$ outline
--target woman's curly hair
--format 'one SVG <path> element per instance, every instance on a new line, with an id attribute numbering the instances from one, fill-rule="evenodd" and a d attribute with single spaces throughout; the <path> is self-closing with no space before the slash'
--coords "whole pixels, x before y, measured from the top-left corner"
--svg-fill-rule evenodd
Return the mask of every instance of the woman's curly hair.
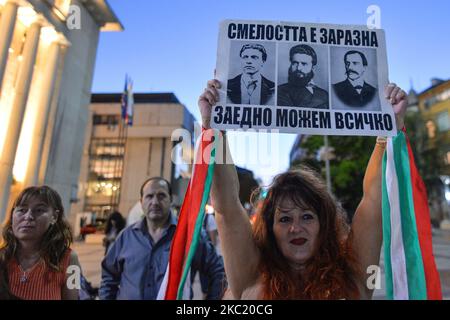
<path id="1" fill-rule="evenodd" d="M 355 281 L 358 276 L 358 269 L 354 255 L 348 241 L 349 227 L 343 211 L 328 191 L 323 181 L 317 174 L 307 167 L 302 167 L 301 169 L 288 171 L 275 177 L 264 199 L 260 199 L 258 189 L 252 194 L 252 202 L 259 201 L 256 219 L 253 225 L 253 234 L 256 244 L 260 251 L 260 259 L 259 270 L 262 276 L 263 286 L 262 299 L 359 299 L 359 291 Z M 318 238 L 318 246 L 310 259 L 306 262 L 304 272 L 300 275 L 292 274 L 288 262 L 278 247 L 273 230 L 275 212 L 281 201 L 287 198 L 291 199 L 298 207 L 311 210 L 318 215 L 320 227 Z"/>

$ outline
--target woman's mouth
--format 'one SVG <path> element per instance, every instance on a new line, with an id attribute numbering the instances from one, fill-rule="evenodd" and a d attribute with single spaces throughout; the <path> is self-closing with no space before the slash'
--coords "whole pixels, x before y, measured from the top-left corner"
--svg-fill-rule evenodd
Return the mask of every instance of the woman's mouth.
<path id="1" fill-rule="evenodd" d="M 29 231 L 35 228 L 34 226 L 30 225 L 25 225 L 27 226 L 23 226 L 19 227 L 19 230 L 24 231 Z"/>
<path id="2" fill-rule="evenodd" d="M 290 241 L 291 244 L 300 246 L 305 244 L 307 241 L 307 239 L 305 238 L 297 238 Z"/>

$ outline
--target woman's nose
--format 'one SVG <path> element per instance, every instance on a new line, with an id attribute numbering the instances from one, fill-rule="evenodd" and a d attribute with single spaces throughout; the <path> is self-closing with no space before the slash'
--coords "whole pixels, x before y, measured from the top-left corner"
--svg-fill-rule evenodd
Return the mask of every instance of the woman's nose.
<path id="1" fill-rule="evenodd" d="M 31 209 L 27 209 L 29 210 L 26 212 L 25 211 L 24 219 L 27 220 L 33 220 L 34 218 L 33 214 L 32 213 Z"/>
<path id="2" fill-rule="evenodd" d="M 301 231 L 302 227 L 302 224 L 298 221 L 294 221 L 290 227 L 289 231 L 292 233 L 296 233 Z"/>

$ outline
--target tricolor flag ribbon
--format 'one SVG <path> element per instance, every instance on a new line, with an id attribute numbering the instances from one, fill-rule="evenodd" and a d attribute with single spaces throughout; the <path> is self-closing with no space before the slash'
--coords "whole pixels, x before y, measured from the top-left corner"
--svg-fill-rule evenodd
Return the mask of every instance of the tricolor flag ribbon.
<path id="1" fill-rule="evenodd" d="M 406 136 L 405 131 L 400 131 L 398 135 L 387 139 L 386 150 L 383 159 L 382 194 L 382 217 L 386 288 L 386 295 L 388 299 L 402 300 L 409 299 L 419 300 L 424 299 L 442 299 L 439 275 L 436 266 L 432 249 L 432 238 L 430 218 L 426 190 L 415 164 L 409 141 Z"/>
<path id="2" fill-rule="evenodd" d="M 174 300 L 175 299 L 189 299 L 190 291 L 190 268 L 193 257 L 197 248 L 201 232 L 205 209 L 209 195 L 214 171 L 215 155 L 215 147 L 218 136 L 218 132 L 211 129 L 207 130 L 202 129 L 202 133 L 198 142 L 196 149 L 196 154 L 192 173 L 178 219 L 178 223 L 171 246 L 169 261 L 164 278 L 158 293 L 158 299 Z"/>

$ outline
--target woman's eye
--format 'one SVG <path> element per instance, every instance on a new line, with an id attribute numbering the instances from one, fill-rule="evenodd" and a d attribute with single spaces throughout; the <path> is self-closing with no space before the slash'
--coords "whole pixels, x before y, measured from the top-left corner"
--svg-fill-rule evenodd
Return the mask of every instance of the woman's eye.
<path id="1" fill-rule="evenodd" d="M 278 220 L 282 223 L 291 221 L 290 220 L 290 218 L 286 216 L 282 217 Z"/>
<path id="2" fill-rule="evenodd" d="M 314 219 L 314 216 L 312 214 L 308 213 L 307 213 L 302 216 L 303 220 L 309 220 Z"/>

